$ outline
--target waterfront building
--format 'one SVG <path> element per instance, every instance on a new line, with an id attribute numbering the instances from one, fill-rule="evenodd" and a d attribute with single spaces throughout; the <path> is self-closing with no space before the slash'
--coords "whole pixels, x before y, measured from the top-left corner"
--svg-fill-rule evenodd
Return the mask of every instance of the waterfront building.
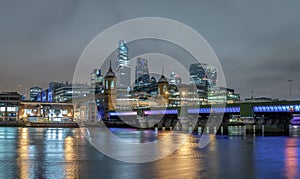
<path id="1" fill-rule="evenodd" d="M 212 87 L 209 89 L 208 96 L 208 102 L 211 103 L 234 103 L 240 101 L 240 95 L 235 93 L 233 89 L 222 87 Z"/>
<path id="2" fill-rule="evenodd" d="M 118 82 L 117 86 L 126 87 L 130 87 L 131 85 L 131 72 L 130 61 L 128 57 L 128 48 L 125 41 L 124 40 L 120 40 L 119 43 L 118 53 L 118 57 L 117 62 L 118 62 L 117 67 L 117 72 Z"/>
<path id="3" fill-rule="evenodd" d="M 40 101 L 41 99 L 42 88 L 38 87 L 31 87 L 30 90 L 30 101 Z"/>
<path id="4" fill-rule="evenodd" d="M 23 96 L 16 92 L 3 92 L 1 93 L 0 94 L 0 121 L 14 121 L 19 120 L 19 106 Z"/>
<path id="5" fill-rule="evenodd" d="M 179 84 L 181 85 L 176 85 L 178 90 L 177 96 L 178 95 L 180 96 L 179 101 L 180 99 L 180 104 L 181 106 L 194 105 L 199 105 L 207 102 L 207 97 L 202 95 L 203 94 L 199 94 L 197 85 L 192 84 Z"/>
<path id="6" fill-rule="evenodd" d="M 20 119 L 21 117 L 23 121 L 38 122 L 68 122 L 73 121 L 74 115 L 74 107 L 72 103 L 57 103 L 43 102 L 23 101 L 19 103 L 19 113 Z"/>
<path id="7" fill-rule="evenodd" d="M 71 102 L 73 98 L 85 97 L 88 95 L 93 94 L 91 93 L 95 90 L 90 86 L 92 85 L 84 84 L 77 84 L 79 83 L 74 84 L 66 82 L 66 84 L 64 84 L 60 87 L 56 89 L 55 94 L 55 101 L 58 102 Z"/>

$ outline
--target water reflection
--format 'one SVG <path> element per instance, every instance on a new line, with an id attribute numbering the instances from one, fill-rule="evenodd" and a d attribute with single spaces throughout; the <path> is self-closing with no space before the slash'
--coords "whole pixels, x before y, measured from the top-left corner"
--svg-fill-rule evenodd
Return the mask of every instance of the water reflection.
<path id="1" fill-rule="evenodd" d="M 19 128 L 18 133 L 19 138 L 18 141 L 17 155 L 18 153 L 17 163 L 19 170 L 19 178 L 25 179 L 29 178 L 29 174 L 30 164 L 28 160 L 29 160 L 29 139 L 28 128 Z"/>
<path id="2" fill-rule="evenodd" d="M 105 156 L 97 151 L 93 146 L 88 143 L 79 129 L 39 128 L 0 128 L 0 178 L 115 178 L 283 178 L 299 178 L 300 160 L 299 138 L 287 137 L 267 137 L 257 136 L 255 137 L 246 135 L 240 136 L 233 135 L 229 136 L 215 136 L 209 144 L 204 148 L 199 148 L 198 145 L 200 139 L 200 135 L 193 135 L 187 138 L 187 142 L 180 148 L 170 155 L 162 159 L 152 162 L 140 164 L 132 164 L 115 160 Z M 162 138 L 165 138 L 166 147 L 156 149 L 157 152 L 168 152 L 172 150 L 176 142 L 186 138 L 185 134 L 174 135 L 170 138 L 166 138 L 170 132 L 140 131 L 124 130 L 118 129 L 118 133 L 121 138 L 129 138 L 129 141 L 139 142 L 144 143 Z M 123 153 L 127 157 L 136 157 L 136 151 L 140 154 L 146 151 L 140 151 L 133 148 L 126 147 Z M 110 141 L 102 141 L 103 144 L 110 145 Z"/>
<path id="3" fill-rule="evenodd" d="M 288 138 L 287 140 L 286 138 L 285 149 L 285 174 L 286 178 L 296 178 L 300 176 L 300 174 L 298 170 L 298 156 L 297 152 L 299 149 L 298 143 L 298 139 L 294 138 Z"/>
<path id="4" fill-rule="evenodd" d="M 78 152 L 75 147 L 76 145 L 74 138 L 70 136 L 69 136 L 65 138 L 64 143 L 64 152 L 66 165 L 65 166 L 65 170 L 64 168 L 66 179 L 80 178 L 79 177 L 79 166 L 77 162 L 73 162 L 78 160 Z"/>

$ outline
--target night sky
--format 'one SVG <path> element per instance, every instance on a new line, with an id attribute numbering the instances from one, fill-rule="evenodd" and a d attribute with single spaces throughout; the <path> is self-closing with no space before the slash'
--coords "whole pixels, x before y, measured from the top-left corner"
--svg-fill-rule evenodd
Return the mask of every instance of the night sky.
<path id="1" fill-rule="evenodd" d="M 28 87 L 39 86 L 46 88 L 50 81 L 72 81 L 74 70 L 81 53 L 89 42 L 103 30 L 115 24 L 132 18 L 153 16 L 173 19 L 181 22 L 195 29 L 205 38 L 214 50 L 222 65 L 226 80 L 227 87 L 234 88 L 236 92 L 241 94 L 242 99 L 250 97 L 253 90 L 256 97 L 264 96 L 283 99 L 287 99 L 289 95 L 289 86 L 288 79 L 294 80 L 292 84 L 293 98 L 300 99 L 300 69 L 300 15 L 299 11 L 300 1 L 294 0 L 287 1 L 277 0 L 254 0 L 250 1 L 232 0 L 225 1 L 205 0 L 173 0 L 169 1 L 153 0 L 149 1 L 139 0 L 128 1 L 120 0 L 92 0 L 88 1 L 70 0 L 27 0 L 23 1 L 9 0 L 1 0 L 0 5 L 0 57 L 1 61 L 0 70 L 0 91 L 17 91 L 23 94 L 28 93 Z"/>

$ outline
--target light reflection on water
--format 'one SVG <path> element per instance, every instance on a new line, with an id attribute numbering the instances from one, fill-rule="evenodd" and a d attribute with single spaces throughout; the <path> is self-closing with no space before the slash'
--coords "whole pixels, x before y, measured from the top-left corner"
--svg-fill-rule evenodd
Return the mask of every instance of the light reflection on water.
<path id="1" fill-rule="evenodd" d="M 285 176 L 288 178 L 297 178 L 297 176 L 300 177 L 298 169 L 299 168 L 298 163 L 298 156 L 297 152 L 299 145 L 297 144 L 298 142 L 296 138 L 287 138 L 285 144 Z"/>
<path id="2" fill-rule="evenodd" d="M 17 164 L 20 170 L 19 172 L 20 178 L 29 178 L 29 173 L 30 165 L 29 167 L 30 162 L 28 162 L 29 156 L 29 141 L 28 128 L 19 128 L 18 132 L 19 140 L 17 151 L 18 155 L 17 162 Z"/>
<path id="3" fill-rule="evenodd" d="M 40 128 L 0 128 L 0 178 L 115 178 L 300 178 L 300 173 L 299 159 L 300 153 L 300 142 L 299 138 L 286 136 L 272 137 L 241 135 L 236 135 L 237 131 L 233 132 L 231 136 L 216 136 L 209 145 L 202 149 L 198 148 L 199 135 L 190 136 L 187 143 L 170 155 L 158 161 L 141 164 L 132 164 L 118 161 L 105 156 L 96 150 L 91 146 L 80 132 L 80 129 Z M 112 129 L 112 131 L 122 138 L 132 142 L 148 142 L 163 138 L 170 134 L 168 132 L 141 131 L 129 129 Z M 167 137 L 166 143 L 170 143 L 170 147 L 158 150 L 170 151 L 172 147 L 173 140 L 180 140 L 181 134 L 172 139 Z M 136 157 L 133 151 L 126 151 L 127 157 Z"/>

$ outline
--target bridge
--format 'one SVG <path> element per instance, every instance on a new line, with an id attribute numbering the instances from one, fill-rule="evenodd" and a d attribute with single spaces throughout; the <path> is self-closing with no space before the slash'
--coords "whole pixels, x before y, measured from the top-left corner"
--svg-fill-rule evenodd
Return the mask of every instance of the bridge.
<path id="1" fill-rule="evenodd" d="M 221 122 L 222 122 L 221 127 L 223 132 L 226 133 L 228 126 L 235 125 L 245 125 L 247 133 L 259 133 L 263 132 L 276 133 L 288 133 L 288 128 L 291 123 L 291 119 L 295 116 L 300 115 L 300 101 L 274 101 L 272 102 L 243 102 L 231 104 L 227 104 L 226 106 L 210 105 L 201 105 L 200 107 L 190 106 L 183 106 L 160 108 L 156 107 L 152 108 L 147 108 L 135 109 L 131 111 L 110 111 L 108 112 L 110 120 L 121 118 L 134 125 L 140 125 L 140 127 L 145 128 L 153 126 L 159 128 L 174 129 L 178 125 L 184 128 L 191 127 L 191 124 L 196 124 L 194 129 L 199 129 L 199 126 L 203 130 L 208 121 L 208 118 L 213 119 L 220 119 L 220 115 L 222 115 Z M 218 126 L 210 126 L 209 127 L 215 128 Z M 212 129 L 208 130 L 209 131 L 213 131 Z"/>

